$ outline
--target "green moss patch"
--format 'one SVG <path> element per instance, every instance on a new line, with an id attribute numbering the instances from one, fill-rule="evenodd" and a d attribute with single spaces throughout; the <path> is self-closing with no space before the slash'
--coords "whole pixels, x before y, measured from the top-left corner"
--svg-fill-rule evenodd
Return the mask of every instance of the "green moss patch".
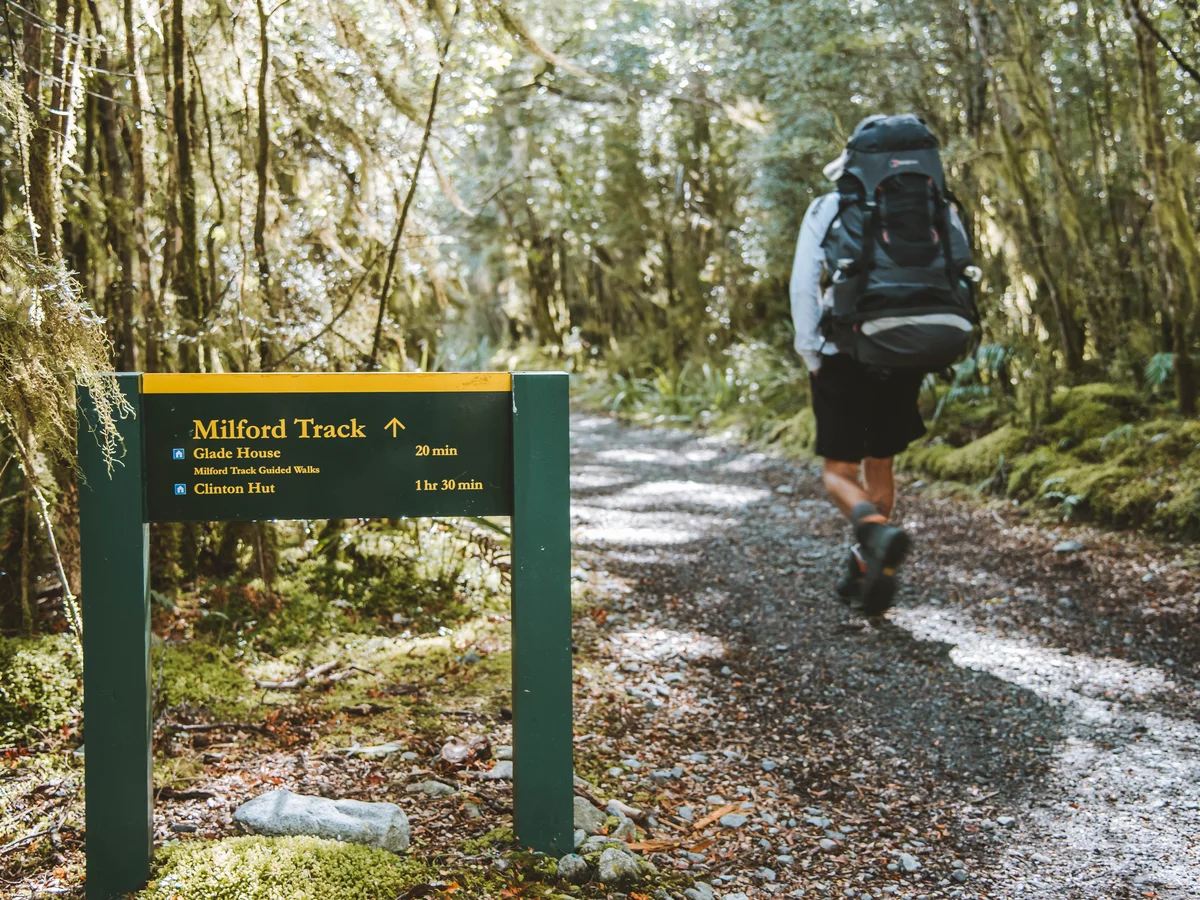
<path id="1" fill-rule="evenodd" d="M 74 648 L 68 636 L 55 635 L 30 639 L 0 638 L 0 743 L 24 743 L 58 731 L 76 719 L 79 713 L 82 697 L 81 677 Z"/>
<path id="2" fill-rule="evenodd" d="M 238 665 L 222 648 L 200 641 L 170 645 L 155 651 L 156 657 L 161 653 L 162 677 L 160 703 L 168 708 L 186 706 L 197 712 L 202 712 L 221 719 L 236 719 L 245 714 L 253 700 L 254 686 Z"/>
<path id="3" fill-rule="evenodd" d="M 410 887 L 426 880 L 423 864 L 385 851 L 307 837 L 270 838 L 257 836 L 232 838 L 215 842 L 192 842 L 169 845 L 159 853 L 156 875 L 150 885 L 136 896 L 141 900 L 336 900 L 392 900 Z"/>
<path id="4" fill-rule="evenodd" d="M 1029 432 L 1015 426 L 1005 425 L 986 435 L 961 447 L 953 447 L 946 443 L 915 447 L 903 456 L 903 464 L 930 473 L 939 478 L 958 481 L 977 482 L 995 473 L 1003 461 L 1009 461 L 1027 448 L 1030 442 Z"/>
<path id="5" fill-rule="evenodd" d="M 976 439 L 957 445 L 965 432 L 940 421 L 933 441 L 911 447 L 900 459 L 907 468 L 944 480 L 1003 487 L 1009 496 L 1060 512 L 1065 518 L 1086 519 L 1108 526 L 1145 528 L 1178 536 L 1200 534 L 1200 422 L 1158 416 L 1131 390 L 1101 383 L 1060 390 L 1052 399 L 1047 423 L 1034 432 L 1014 424 L 1002 425 Z"/>

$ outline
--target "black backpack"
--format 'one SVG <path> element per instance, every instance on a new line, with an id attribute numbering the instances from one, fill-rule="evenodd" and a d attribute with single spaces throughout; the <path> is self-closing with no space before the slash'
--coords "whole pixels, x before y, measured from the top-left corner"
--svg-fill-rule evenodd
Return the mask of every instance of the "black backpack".
<path id="1" fill-rule="evenodd" d="M 962 357 L 973 343 L 978 318 L 967 270 L 971 265 L 971 241 L 947 188 L 937 140 L 919 117 L 910 115 L 874 116 L 862 121 L 848 142 L 842 175 L 838 182 L 839 210 L 822 243 L 827 273 L 831 273 L 833 305 L 823 319 L 824 335 L 842 351 L 871 367 L 943 369 Z"/>

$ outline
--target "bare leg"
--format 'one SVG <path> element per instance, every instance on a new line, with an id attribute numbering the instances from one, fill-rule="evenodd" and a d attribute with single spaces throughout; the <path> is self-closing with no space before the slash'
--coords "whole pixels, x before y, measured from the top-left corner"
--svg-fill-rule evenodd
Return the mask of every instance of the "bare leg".
<path id="1" fill-rule="evenodd" d="M 823 469 L 823 481 L 828 493 L 843 514 L 850 520 L 852 510 L 863 503 L 874 503 L 869 494 L 859 482 L 859 464 L 825 459 Z M 886 522 L 886 515 L 865 516 L 861 521 L 866 522 Z M 890 459 L 888 463 L 890 473 Z"/>
<path id="2" fill-rule="evenodd" d="M 863 463 L 863 476 L 866 500 L 872 504 L 885 519 L 890 519 L 895 503 L 895 484 L 892 458 L 881 459 L 867 457 Z"/>

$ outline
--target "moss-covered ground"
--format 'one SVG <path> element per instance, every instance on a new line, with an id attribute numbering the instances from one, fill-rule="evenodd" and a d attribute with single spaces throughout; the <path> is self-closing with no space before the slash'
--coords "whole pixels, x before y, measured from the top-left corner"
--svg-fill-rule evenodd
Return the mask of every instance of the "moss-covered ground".
<path id="1" fill-rule="evenodd" d="M 947 418 L 934 424 L 929 438 L 911 448 L 901 459 L 902 466 L 913 472 L 971 485 L 986 493 L 1002 495 L 1061 518 L 1119 528 L 1136 528 L 1178 538 L 1200 535 L 1200 423 L 1170 415 L 1128 389 L 1097 383 L 1058 391 L 1052 397 L 1044 419 L 1034 427 L 1018 421 L 998 421 L 994 403 L 964 401 L 949 407 Z"/>

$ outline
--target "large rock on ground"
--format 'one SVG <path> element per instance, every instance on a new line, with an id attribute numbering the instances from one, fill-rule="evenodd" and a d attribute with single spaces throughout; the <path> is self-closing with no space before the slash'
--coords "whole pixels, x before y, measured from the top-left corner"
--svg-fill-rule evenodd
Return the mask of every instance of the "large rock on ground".
<path id="1" fill-rule="evenodd" d="M 295 794 L 286 790 L 277 790 L 259 796 L 239 807 L 232 817 L 239 826 L 254 833 L 273 836 L 303 835 L 354 843 L 398 853 L 409 847 L 410 829 L 406 814 L 395 804 L 383 802 L 374 803 L 354 800 L 334 800 Z"/>

